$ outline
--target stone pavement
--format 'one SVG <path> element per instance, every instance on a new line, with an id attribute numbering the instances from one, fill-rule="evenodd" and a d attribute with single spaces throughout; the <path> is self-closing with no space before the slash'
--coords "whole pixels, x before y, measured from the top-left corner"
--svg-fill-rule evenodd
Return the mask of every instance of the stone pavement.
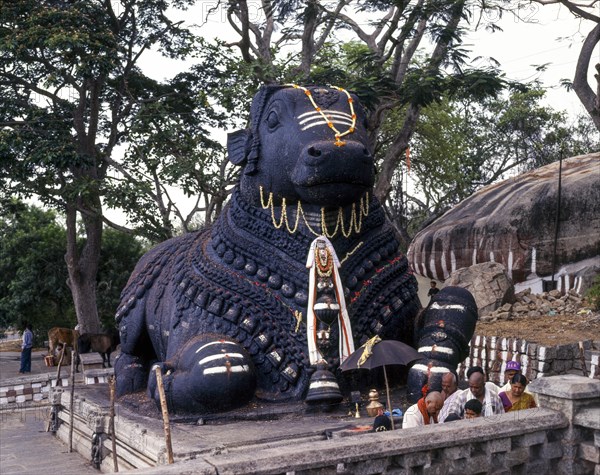
<path id="1" fill-rule="evenodd" d="M 12 410 L 0 410 L 0 475 L 34 475 L 48 472 L 48 468 L 52 467 L 51 472 L 67 475 L 99 474 L 99 472 L 89 465 L 89 461 L 75 452 L 69 454 L 67 446 L 49 432 L 45 432 L 49 407 L 39 407 L 30 409 Z M 0 380 L 19 377 L 20 352 L 0 352 Z M 49 369 L 44 365 L 43 358 L 45 351 L 37 351 L 32 353 L 32 374 L 47 373 Z M 63 375 L 69 373 L 69 368 L 65 368 Z"/>
<path id="2" fill-rule="evenodd" d="M 99 473 L 82 457 L 77 452 L 69 453 L 68 447 L 46 430 L 46 425 L 48 408 L 39 408 L 16 411 L 0 411 L 0 474 L 5 475 L 36 475 L 42 473 L 58 473 L 62 475 L 82 475 Z"/>
<path id="3" fill-rule="evenodd" d="M 0 380 L 12 378 L 19 376 L 20 362 L 20 352 L 0 352 Z M 40 351 L 33 351 L 32 353 L 31 374 L 49 373 L 49 368 L 46 367 L 44 363 L 44 357 L 47 353 L 47 351 L 44 350 Z M 68 374 L 69 368 L 65 368 Z"/>

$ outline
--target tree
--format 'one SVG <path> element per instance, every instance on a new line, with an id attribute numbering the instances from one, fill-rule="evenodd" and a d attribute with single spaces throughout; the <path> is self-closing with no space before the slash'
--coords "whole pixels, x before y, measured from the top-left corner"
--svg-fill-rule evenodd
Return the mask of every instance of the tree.
<path id="1" fill-rule="evenodd" d="M 544 5 L 551 5 L 556 4 L 564 6 L 577 18 L 591 22 L 595 24 L 586 37 L 581 47 L 572 83 L 567 81 L 566 85 L 573 88 L 582 104 L 592 119 L 597 130 L 600 131 L 600 63 L 594 55 L 594 51 L 600 42 L 600 16 L 598 13 L 598 6 L 596 1 L 584 2 L 576 2 L 569 0 L 531 0 L 537 3 Z M 590 85 L 588 79 L 588 72 L 594 57 L 597 62 L 594 66 L 595 70 L 595 74 L 596 84 Z"/>
<path id="2" fill-rule="evenodd" d="M 44 335 L 51 326 L 74 326 L 75 315 L 69 289 L 66 284 L 68 276 L 64 259 L 64 253 L 66 238 L 64 227 L 59 224 L 55 213 L 12 200 L 0 201 L 0 275 L 0 327 L 21 326 L 26 322 L 32 323 L 35 334 L 44 339 Z"/>
<path id="3" fill-rule="evenodd" d="M 48 329 L 55 326 L 73 328 L 77 322 L 74 305 L 67 285 L 68 275 L 64 255 L 66 240 L 66 230 L 54 211 L 50 211 L 15 200 L 0 201 L 0 272 L 3 277 L 0 281 L 0 327 L 21 326 L 25 322 L 32 323 L 35 332 L 41 340 L 45 339 Z M 98 312 L 104 329 L 112 326 L 121 291 L 145 248 L 139 240 L 128 234 L 109 229 L 103 235 L 97 284 Z M 84 247 L 84 238 L 78 237 L 78 247 Z"/>
<path id="4" fill-rule="evenodd" d="M 147 139 L 155 146 L 162 130 L 177 134 L 180 143 L 194 134 L 193 146 L 206 148 L 204 154 L 221 153 L 204 128 L 218 120 L 218 115 L 197 91 L 204 86 L 199 78 L 179 77 L 163 84 L 145 77 L 138 65 L 141 56 L 154 48 L 170 58 L 182 58 L 196 50 L 194 36 L 166 16 L 168 6 L 183 8 L 193 0 L 175 0 L 170 3 L 159 0 L 13 0 L 0 6 L 0 86 L 0 186 L 9 193 L 23 197 L 36 196 L 46 205 L 65 213 L 67 234 L 66 259 L 70 286 L 79 323 L 84 331 L 99 331 L 96 286 L 104 222 L 114 226 L 103 213 L 103 205 L 120 205 L 131 211 L 142 206 L 158 210 L 153 237 L 163 239 L 171 234 L 170 214 L 173 210 L 160 180 L 163 176 L 173 180 L 182 178 L 165 173 L 156 166 L 156 150 L 139 149 L 137 154 L 130 151 L 129 160 L 119 161 L 119 147 L 125 147 L 132 131 L 137 134 L 135 146 Z M 83 224 L 86 240 L 81 248 L 78 240 L 78 219 Z M 181 154 L 174 158 L 180 168 L 191 170 Z M 142 195 L 149 195 L 156 206 L 148 207 Z"/>
<path id="5" fill-rule="evenodd" d="M 137 263 L 147 248 L 143 241 L 127 233 L 123 233 L 109 228 L 103 234 L 103 239 L 101 249 L 101 257 L 97 281 L 98 309 L 99 315 L 103 328 L 108 328 L 114 326 L 114 315 L 120 301 L 120 295 Z"/>

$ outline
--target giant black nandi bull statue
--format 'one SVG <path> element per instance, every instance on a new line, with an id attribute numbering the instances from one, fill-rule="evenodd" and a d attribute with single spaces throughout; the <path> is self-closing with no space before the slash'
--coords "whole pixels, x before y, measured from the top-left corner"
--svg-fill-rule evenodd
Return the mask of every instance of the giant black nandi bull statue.
<path id="1" fill-rule="evenodd" d="M 121 354 L 115 364 L 119 396 L 148 387 L 150 395 L 157 399 L 155 364 L 161 369 L 170 410 L 185 412 L 214 412 L 242 405 L 255 396 L 271 401 L 302 400 L 317 362 L 326 362 L 333 372 L 352 349 L 377 334 L 383 339 L 398 339 L 412 344 L 415 337 L 414 320 L 421 306 L 417 294 L 417 284 L 381 207 L 372 194 L 374 162 L 367 134 L 365 113 L 355 97 L 339 88 L 264 86 L 252 101 L 250 129 L 229 134 L 228 147 L 229 161 L 244 168 L 239 185 L 234 190 L 229 204 L 211 228 L 166 241 L 145 255 L 138 264 L 124 292 L 116 315 L 121 337 Z M 432 326 L 430 334 L 440 329 Z"/>

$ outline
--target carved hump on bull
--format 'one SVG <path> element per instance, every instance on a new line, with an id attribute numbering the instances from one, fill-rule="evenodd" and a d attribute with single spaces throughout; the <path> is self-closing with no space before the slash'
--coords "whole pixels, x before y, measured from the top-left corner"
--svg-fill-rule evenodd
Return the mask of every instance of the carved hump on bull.
<path id="1" fill-rule="evenodd" d="M 408 257 L 416 273 L 443 281 L 457 269 L 485 262 L 497 262 L 504 265 L 515 284 L 527 280 L 533 276 L 549 276 L 552 272 L 553 251 L 557 211 L 559 161 L 543 167 L 483 188 L 456 206 L 415 236 L 408 251 Z M 556 268 L 577 262 L 598 259 L 600 252 L 600 152 L 563 160 Z"/>

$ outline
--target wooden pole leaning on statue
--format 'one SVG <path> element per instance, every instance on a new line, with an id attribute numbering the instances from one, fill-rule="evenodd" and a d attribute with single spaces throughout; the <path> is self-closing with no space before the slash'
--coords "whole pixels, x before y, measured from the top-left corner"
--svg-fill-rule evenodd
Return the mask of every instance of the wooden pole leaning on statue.
<path id="1" fill-rule="evenodd" d="M 66 347 L 66 344 L 63 344 L 62 347 L 60 356 L 57 369 L 57 377 L 56 375 L 57 381 L 57 385 L 59 384 L 60 378 L 61 369 L 64 358 L 65 351 Z"/>
<path id="2" fill-rule="evenodd" d="M 73 434 L 74 412 L 74 398 L 75 376 L 75 369 L 76 351 L 72 350 L 71 353 L 71 363 L 70 386 L 70 400 L 69 433 L 69 453 L 73 452 Z"/>
<path id="3" fill-rule="evenodd" d="M 169 465 L 174 463 L 172 446 L 171 439 L 171 434 L 169 421 L 169 417 L 165 393 L 164 390 L 161 371 L 160 367 L 156 366 L 155 371 L 157 383 L 157 387 L 159 392 L 162 413 L 166 444 Z"/>
<path id="4" fill-rule="evenodd" d="M 395 428 L 393 416 L 393 411 L 391 405 L 390 391 L 388 381 L 386 369 L 385 365 L 383 365 L 384 377 L 385 378 L 386 392 L 387 399 L 388 409 L 390 413 L 391 429 L 395 431 Z"/>
<path id="5" fill-rule="evenodd" d="M 114 422 L 115 412 L 115 388 L 116 380 L 114 375 L 109 379 L 110 397 L 109 429 L 112 442 L 112 456 L 113 460 L 114 472 L 118 472 L 118 466 L 116 450 L 116 438 Z"/>

